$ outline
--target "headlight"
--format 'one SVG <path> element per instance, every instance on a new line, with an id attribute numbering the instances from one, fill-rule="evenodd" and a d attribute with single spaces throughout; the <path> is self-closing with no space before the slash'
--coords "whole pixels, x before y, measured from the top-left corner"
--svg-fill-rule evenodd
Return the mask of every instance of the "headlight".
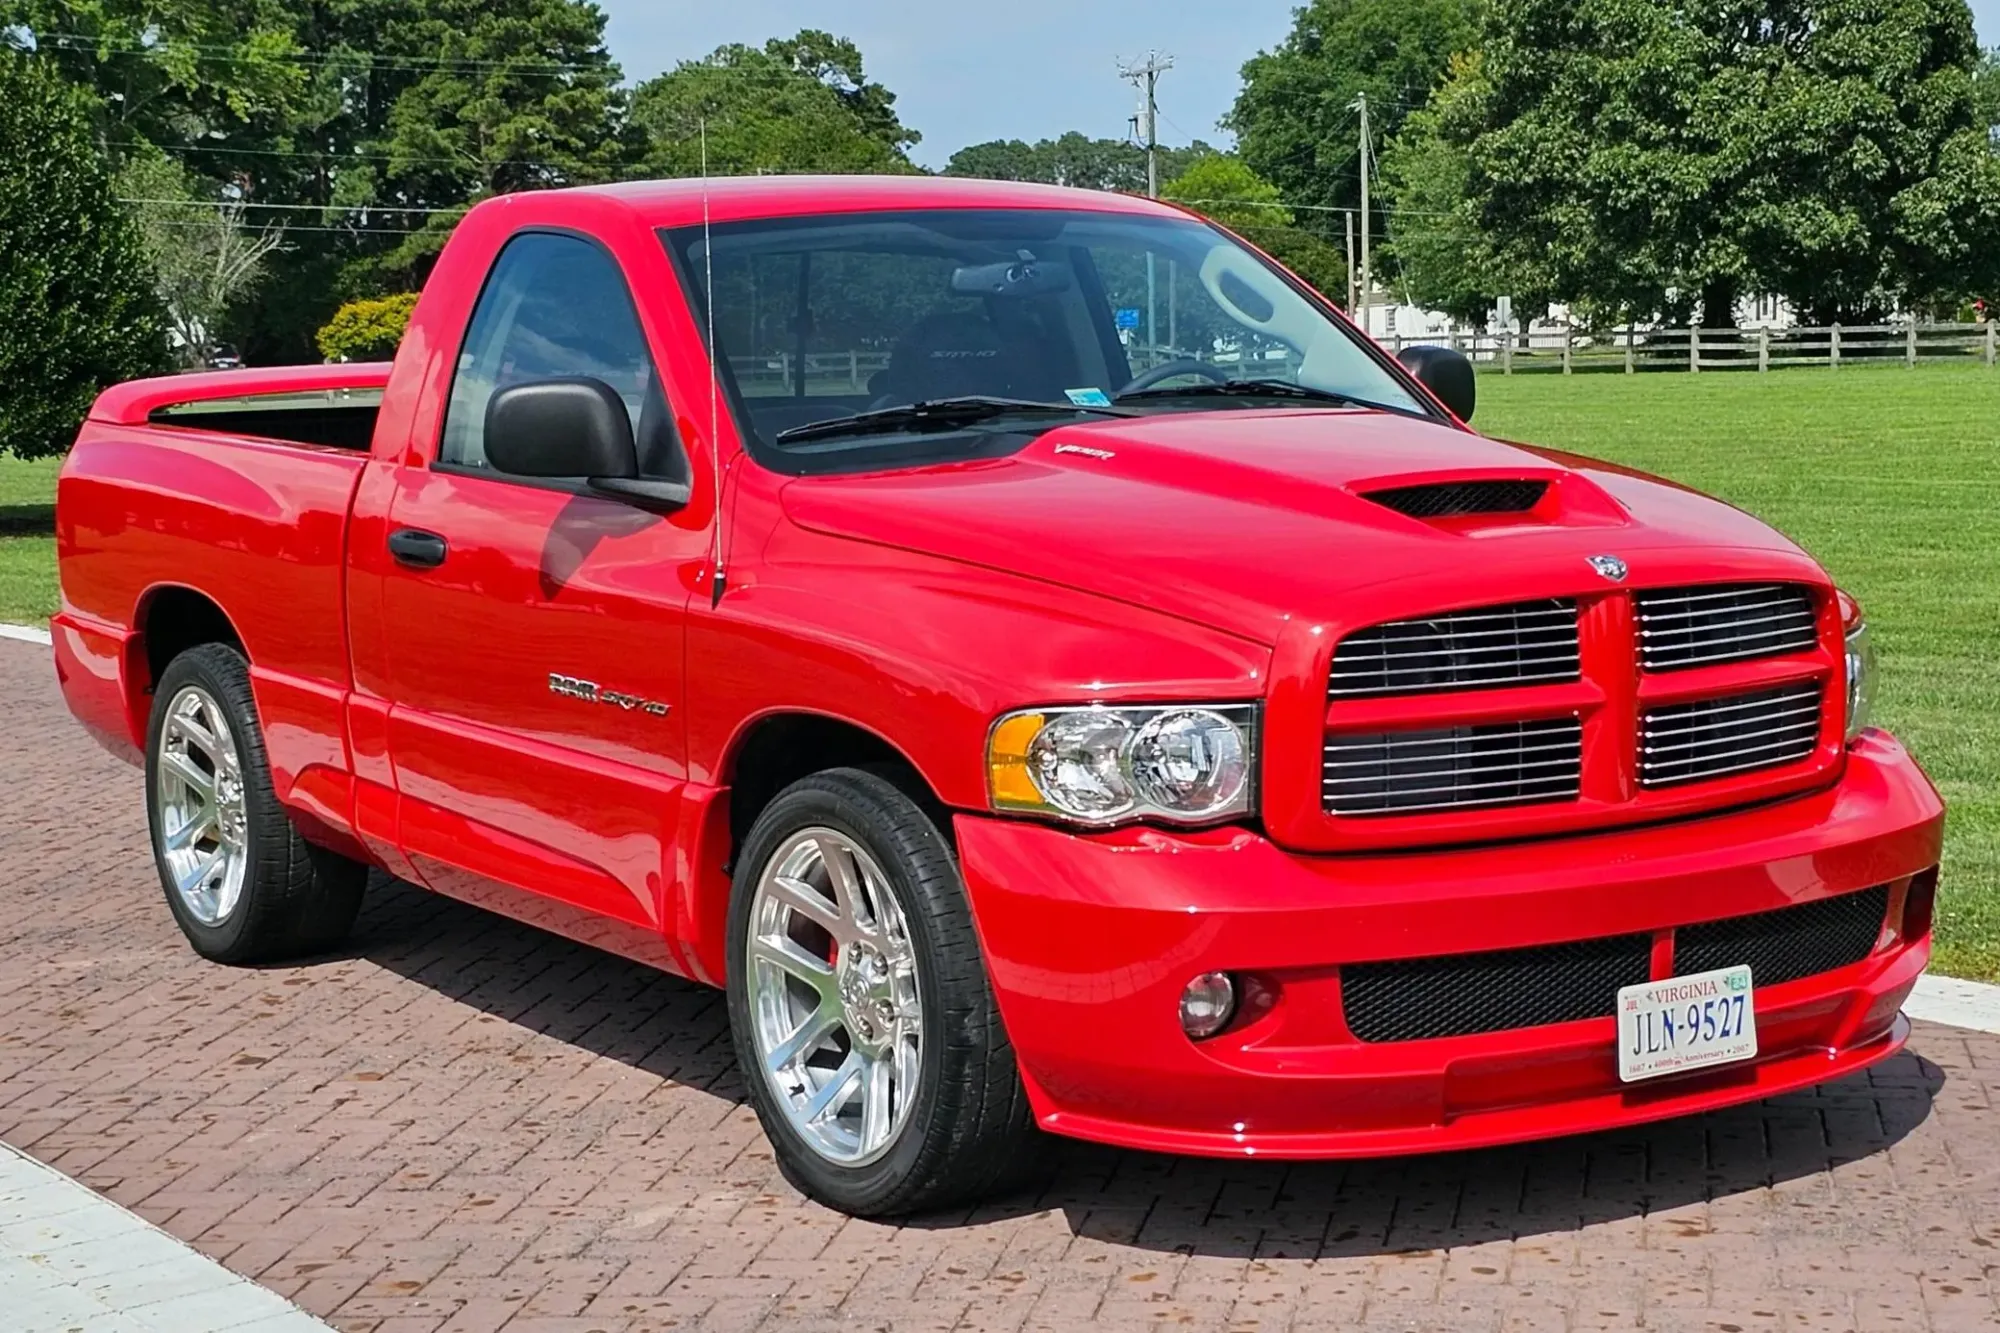
<path id="1" fill-rule="evenodd" d="M 1845 640 L 1846 712 L 1846 738 L 1851 743 L 1868 724 L 1874 690 L 1875 660 L 1867 624 L 1857 601 L 1844 592 L 1839 595 Z"/>
<path id="2" fill-rule="evenodd" d="M 1249 813 L 1255 761 L 1255 708 L 1243 705 L 1176 705 L 1160 707 L 1090 707 L 1030 710 L 1004 715 L 989 734 L 987 763 L 992 801 L 997 809 L 1040 813 L 1098 827 L 1147 818 L 1187 824 L 1211 822 Z"/>

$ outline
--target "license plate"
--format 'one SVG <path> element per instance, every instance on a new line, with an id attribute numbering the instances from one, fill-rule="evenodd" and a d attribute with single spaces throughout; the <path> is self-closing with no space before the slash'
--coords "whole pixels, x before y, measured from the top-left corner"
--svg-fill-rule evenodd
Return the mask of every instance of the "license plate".
<path id="1" fill-rule="evenodd" d="M 1617 997 L 1619 1074 L 1622 1081 L 1631 1082 L 1751 1059 L 1758 1053 L 1751 967 L 1739 966 L 1623 987 Z"/>

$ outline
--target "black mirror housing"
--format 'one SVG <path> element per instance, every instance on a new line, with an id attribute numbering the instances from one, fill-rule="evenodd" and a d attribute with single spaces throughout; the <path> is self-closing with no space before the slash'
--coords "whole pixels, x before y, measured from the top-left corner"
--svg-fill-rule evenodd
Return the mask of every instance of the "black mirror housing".
<path id="1" fill-rule="evenodd" d="M 485 453 L 489 465 L 502 472 L 521 477 L 637 479 L 637 451 L 631 419 L 624 400 L 607 384 L 591 377 L 542 379 L 509 385 L 495 393 L 488 404 L 485 422 Z"/>
<path id="2" fill-rule="evenodd" d="M 1407 346 L 1397 353 L 1397 360 L 1444 405 L 1462 421 L 1469 422 L 1474 414 L 1477 398 L 1475 371 L 1469 358 L 1452 348 L 1426 345 Z"/>

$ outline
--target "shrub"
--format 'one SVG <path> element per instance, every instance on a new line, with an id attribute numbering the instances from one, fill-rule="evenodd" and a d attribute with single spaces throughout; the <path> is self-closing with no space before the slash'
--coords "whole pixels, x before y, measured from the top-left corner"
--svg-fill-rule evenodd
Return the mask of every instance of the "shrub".
<path id="1" fill-rule="evenodd" d="M 40 57 L 0 49 L 0 262 L 0 450 L 26 459 L 65 453 L 97 392 L 120 380 L 165 372 L 171 364 L 156 284 L 133 221 L 118 204 L 109 171 L 95 149 L 86 95 L 65 86 Z"/>
<path id="2" fill-rule="evenodd" d="M 317 346 L 328 361 L 363 361 L 384 360 L 393 358 L 418 299 L 417 293 L 403 293 L 375 299 L 356 300 L 342 306 L 316 336 Z"/>

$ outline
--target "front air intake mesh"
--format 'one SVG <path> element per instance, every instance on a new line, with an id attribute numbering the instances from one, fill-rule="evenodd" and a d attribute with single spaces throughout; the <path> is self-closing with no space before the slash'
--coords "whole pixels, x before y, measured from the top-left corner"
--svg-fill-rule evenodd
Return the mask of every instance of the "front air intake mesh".
<path id="1" fill-rule="evenodd" d="M 1614 1015 L 1618 989 L 1650 979 L 1651 935 L 1635 934 L 1512 950 L 1348 965 L 1341 969 L 1342 1002 L 1349 1030 L 1362 1042 L 1394 1042 L 1469 1035 Z"/>
<path id="2" fill-rule="evenodd" d="M 1529 512 L 1540 503 L 1550 486 L 1546 480 L 1483 480 L 1430 484 L 1384 489 L 1364 493 L 1363 498 L 1413 518 L 1430 519 L 1485 514 L 1508 514 Z"/>
<path id="3" fill-rule="evenodd" d="M 1475 609 L 1382 624 L 1355 632 L 1342 641 L 1334 656 L 1329 684 L 1329 698 L 1342 699 L 1573 681 L 1579 678 L 1578 606 L 1573 600 L 1549 600 Z"/>
<path id="4" fill-rule="evenodd" d="M 1675 937 L 1675 973 L 1681 976 L 1749 963 L 1755 987 L 1770 986 L 1859 963 L 1871 953 L 1885 921 L 1890 890 L 1886 885 L 1793 907 L 1679 928 Z"/>

